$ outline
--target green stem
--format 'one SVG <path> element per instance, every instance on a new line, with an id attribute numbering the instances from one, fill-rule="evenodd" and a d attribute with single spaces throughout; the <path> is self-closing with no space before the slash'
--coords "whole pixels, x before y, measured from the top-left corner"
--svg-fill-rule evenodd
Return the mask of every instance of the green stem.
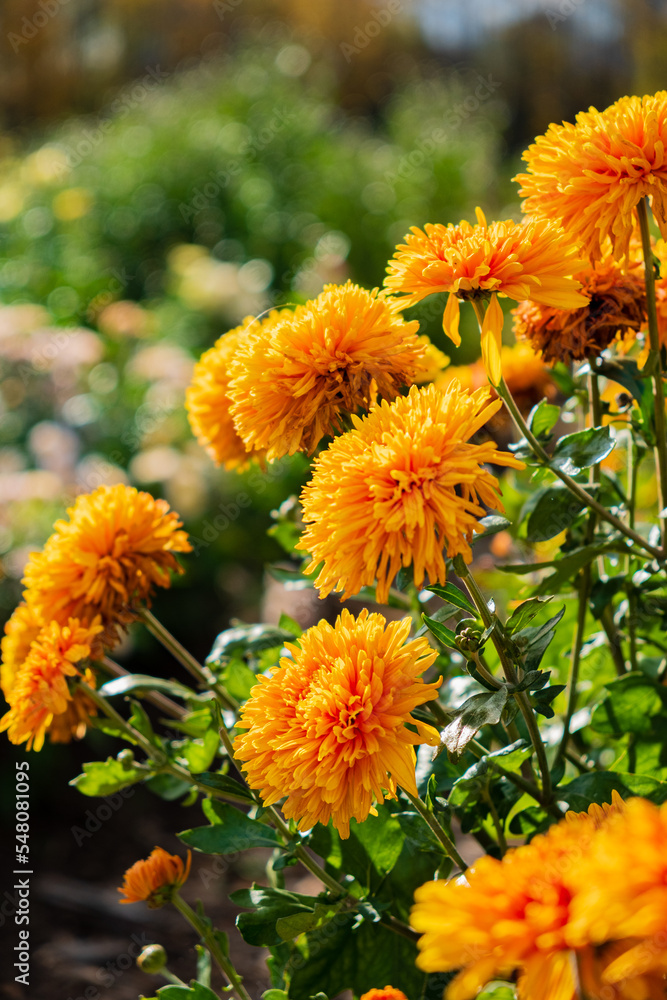
<path id="1" fill-rule="evenodd" d="M 456 847 L 434 815 L 420 798 L 404 788 L 403 790 L 417 811 L 422 817 L 444 849 L 446 854 L 460 867 L 461 871 L 465 871 L 468 866 L 458 852 Z"/>
<path id="2" fill-rule="evenodd" d="M 455 569 L 465 584 L 486 628 L 494 622 L 495 626 L 491 633 L 491 637 L 499 657 L 507 683 L 515 686 L 518 682 L 518 676 L 505 647 L 505 638 L 500 621 L 492 616 L 485 599 L 472 575 L 462 559 L 456 559 Z M 551 802 L 553 793 L 549 768 L 545 749 L 536 719 L 528 698 L 525 692 L 516 692 L 514 696 L 524 719 L 530 738 L 535 750 L 542 781 L 542 792 L 546 803 Z"/>
<path id="3" fill-rule="evenodd" d="M 641 235 L 644 263 L 650 348 L 647 366 L 653 380 L 655 400 L 655 429 L 656 437 L 655 452 L 658 486 L 658 498 L 660 517 L 663 557 L 667 557 L 667 515 L 662 514 L 667 506 L 667 431 L 665 413 L 665 401 L 661 349 L 657 319 L 653 257 L 650 239 L 648 198 L 644 197 L 637 205 L 637 214 Z"/>
<path id="4" fill-rule="evenodd" d="M 627 671 L 626 664 L 618 631 L 613 620 L 613 614 L 611 605 L 607 605 L 603 610 L 600 618 L 600 622 L 607 638 L 610 652 L 618 675 L 623 676 Z"/>
<path id="5" fill-rule="evenodd" d="M 503 828 L 496 808 L 491 795 L 487 784 L 483 790 L 483 797 L 488 806 L 498 841 L 498 845 L 501 852 L 501 856 L 505 854 L 507 850 L 507 844 Z"/>
<path id="6" fill-rule="evenodd" d="M 106 698 L 84 681 L 79 679 L 78 687 L 106 716 L 117 724 L 126 734 L 130 740 L 137 743 L 149 758 L 153 760 L 160 766 L 166 763 L 166 756 L 151 743 L 113 708 Z"/>
<path id="7" fill-rule="evenodd" d="M 578 612 L 566 691 L 567 705 L 563 725 L 563 733 L 557 754 L 557 760 L 564 755 L 569 740 L 571 720 L 576 709 L 577 689 L 582 646 L 585 630 L 585 623 L 588 599 L 591 582 L 591 566 L 589 562 L 582 570 L 579 576 L 578 599 Z"/>
<path id="8" fill-rule="evenodd" d="M 579 573 L 578 598 L 578 611 L 570 663 L 566 694 L 567 700 L 566 712 L 563 724 L 563 734 L 558 750 L 556 760 L 564 755 L 569 740 L 571 720 L 576 709 L 577 691 L 581 654 L 585 631 L 586 614 L 592 581 L 592 563 L 587 563 Z M 598 375 L 592 372 L 588 375 L 591 427 L 601 426 L 602 414 Z M 597 515 L 591 510 L 586 528 L 585 544 L 590 545 L 594 538 L 597 521 Z M 592 484 L 599 482 L 600 476 L 599 463 L 590 469 L 589 480 Z M 599 562 L 602 567 L 603 560 L 601 557 Z"/>
<path id="9" fill-rule="evenodd" d="M 222 951 L 210 924 L 204 922 L 186 902 L 176 892 L 172 898 L 173 905 L 192 926 L 199 935 L 230 985 L 241 1000 L 252 1000 L 242 983 L 241 979 L 228 958 Z"/>
<path id="10" fill-rule="evenodd" d="M 633 541 L 654 558 L 660 560 L 664 559 L 663 552 L 653 546 L 639 534 L 610 512 L 579 484 L 573 479 L 556 466 L 552 466 L 550 457 L 529 429 L 512 396 L 503 377 L 495 390 L 505 404 L 519 432 L 526 440 L 534 453 L 549 470 L 554 473 L 579 500 L 602 519 L 613 526 L 619 532 Z"/>
<path id="11" fill-rule="evenodd" d="M 213 691 L 225 708 L 237 711 L 239 707 L 238 702 L 232 697 L 209 669 L 198 662 L 189 652 L 155 617 L 147 608 L 143 608 L 140 613 L 141 619 L 151 633 L 185 668 L 194 677 L 205 687 Z"/>

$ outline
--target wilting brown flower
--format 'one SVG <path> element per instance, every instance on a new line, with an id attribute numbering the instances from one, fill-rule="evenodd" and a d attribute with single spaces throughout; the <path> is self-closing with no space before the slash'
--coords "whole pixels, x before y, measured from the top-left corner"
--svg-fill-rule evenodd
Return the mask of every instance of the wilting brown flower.
<path id="1" fill-rule="evenodd" d="M 529 340 L 535 351 L 540 352 L 545 362 L 581 360 L 598 357 L 616 338 L 634 334 L 641 329 L 646 313 L 646 301 L 644 281 L 639 266 L 633 263 L 626 273 L 614 260 L 608 259 L 576 274 L 582 285 L 582 291 L 591 297 L 587 305 L 571 310 L 546 306 L 533 301 L 523 301 L 514 311 L 514 331 L 517 338 Z"/>

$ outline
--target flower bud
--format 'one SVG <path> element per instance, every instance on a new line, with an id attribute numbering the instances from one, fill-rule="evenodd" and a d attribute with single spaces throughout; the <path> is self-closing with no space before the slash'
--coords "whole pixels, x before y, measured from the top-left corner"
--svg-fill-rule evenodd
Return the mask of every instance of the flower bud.
<path id="1" fill-rule="evenodd" d="M 147 973 L 155 974 L 160 972 L 166 966 L 167 960 L 167 955 L 165 950 L 162 945 L 156 944 L 152 944 L 144 947 L 137 958 L 136 963 L 141 970 Z"/>

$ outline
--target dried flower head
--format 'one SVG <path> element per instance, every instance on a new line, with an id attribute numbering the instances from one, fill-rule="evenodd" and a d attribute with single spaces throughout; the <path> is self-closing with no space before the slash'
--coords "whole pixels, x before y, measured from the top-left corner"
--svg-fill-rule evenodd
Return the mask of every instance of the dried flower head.
<path id="1" fill-rule="evenodd" d="M 424 743 L 439 744 L 438 732 L 410 716 L 413 709 L 435 697 L 439 683 L 425 684 L 420 676 L 437 656 L 425 639 L 408 640 L 411 619 L 387 623 L 381 615 L 362 611 L 357 620 L 345 609 L 332 627 L 324 620 L 304 633 L 298 645 L 288 644 L 292 659 L 284 658 L 270 679 L 261 676 L 244 707 L 237 728 L 247 730 L 235 740 L 235 755 L 243 764 L 250 787 L 258 789 L 266 806 L 288 796 L 281 808 L 286 817 L 296 819 L 301 830 L 331 821 L 342 837 L 348 837 L 350 820 L 364 821 L 374 809 L 374 803 L 395 795 L 397 784 L 416 795 L 414 745 Z"/>
<path id="2" fill-rule="evenodd" d="M 667 90 L 652 95 L 623 97 L 602 112 L 592 107 L 576 116 L 575 123 L 552 124 L 523 155 L 528 167 L 527 172 L 514 178 L 521 184 L 520 194 L 525 198 L 523 208 L 527 214 L 560 221 L 565 229 L 584 245 L 585 252 L 594 260 L 602 257 L 609 239 L 615 258 L 627 258 L 636 224 L 634 209 L 644 196 L 650 197 L 653 213 L 663 235 L 667 238 L 667 159 L 664 154 L 667 143 Z"/>
<path id="3" fill-rule="evenodd" d="M 406 323 L 378 290 L 368 291 L 348 282 L 343 286 L 328 285 L 319 296 L 273 326 L 268 337 L 259 332 L 236 354 L 230 370 L 229 394 L 234 423 L 247 448 L 265 449 L 269 461 L 301 450 L 311 454 L 323 437 L 341 431 L 341 416 L 368 409 L 378 394 L 391 400 L 424 369 L 425 346 L 417 339 L 418 322 Z"/>
<path id="4" fill-rule="evenodd" d="M 191 863 L 191 852 L 188 850 L 186 863 L 178 856 L 172 855 L 160 847 L 156 847 L 147 859 L 138 861 L 125 872 L 123 884 L 118 891 L 125 895 L 119 902 L 124 904 L 145 901 L 149 908 L 160 908 L 172 899 L 177 890 L 184 884 L 189 875 Z"/>
<path id="5" fill-rule="evenodd" d="M 574 310 L 554 308 L 531 301 L 522 302 L 514 311 L 514 332 L 518 339 L 530 341 L 533 348 L 549 363 L 596 358 L 616 339 L 634 335 L 641 329 L 646 317 L 646 297 L 643 277 L 640 269 L 635 265 L 625 273 L 612 258 L 596 263 L 576 275 L 590 301 L 584 306 Z"/>
<path id="6" fill-rule="evenodd" d="M 334 589 L 348 597 L 377 580 L 377 601 L 386 603 L 391 582 L 402 567 L 413 566 L 415 584 L 420 587 L 426 574 L 431 582 L 445 582 L 445 557 L 460 554 L 469 562 L 472 557 L 470 542 L 487 507 L 502 510 L 498 480 L 483 466 L 489 462 L 523 469 L 523 464 L 507 453 L 498 451 L 492 441 L 478 446 L 468 441 L 500 407 L 500 401 L 489 402 L 489 389 L 467 394 L 454 381 L 444 394 L 431 385 L 422 389 L 412 388 L 408 396 L 376 406 L 364 419 L 353 419 L 354 429 L 337 439 L 315 460 L 312 481 L 303 489 L 302 500 L 305 531 L 297 547 L 313 556 L 306 573 L 323 564 L 315 583 L 324 597 Z"/>

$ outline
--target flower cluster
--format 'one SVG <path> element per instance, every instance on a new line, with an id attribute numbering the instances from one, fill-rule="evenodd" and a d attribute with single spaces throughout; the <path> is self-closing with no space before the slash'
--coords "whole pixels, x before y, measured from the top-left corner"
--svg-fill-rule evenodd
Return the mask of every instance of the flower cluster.
<path id="1" fill-rule="evenodd" d="M 192 430 L 216 461 L 231 468 L 258 456 L 272 460 L 301 451 L 312 453 L 322 438 L 340 431 L 342 417 L 368 410 L 378 395 L 391 400 L 428 367 L 425 338 L 417 336 L 418 322 L 405 322 L 384 292 L 366 290 L 350 282 L 342 286 L 328 285 L 317 298 L 293 310 L 274 311 L 262 320 L 246 319 L 242 325 L 224 336 L 199 361 L 186 399 Z"/>
<path id="2" fill-rule="evenodd" d="M 658 807 L 639 798 L 624 804 L 615 792 L 612 806 L 591 806 L 588 813 L 572 814 L 527 845 L 508 852 L 501 861 L 485 856 L 459 880 L 430 882 L 417 890 L 410 923 L 420 933 L 418 965 L 426 971 L 461 970 L 446 990 L 447 1000 L 469 1000 L 491 979 L 519 973 L 518 992 L 526 1000 L 574 1000 L 581 996 L 622 1000 L 663 997 L 667 955 L 665 940 L 667 909 L 667 806 Z"/>
<path id="3" fill-rule="evenodd" d="M 436 654 L 425 639 L 408 640 L 411 619 L 387 623 L 383 617 L 364 610 L 356 619 L 345 609 L 333 627 L 324 620 L 304 633 L 297 645 L 287 644 L 292 658 L 283 658 L 273 676 L 260 678 L 243 710 L 237 728 L 247 731 L 235 739 L 235 755 L 243 764 L 250 786 L 259 790 L 265 806 L 287 797 L 281 808 L 286 817 L 296 819 L 300 830 L 331 820 L 342 837 L 348 837 L 350 820 L 364 821 L 374 809 L 374 803 L 396 795 L 397 785 L 416 795 L 414 746 L 422 743 L 439 744 L 439 735 L 433 728 L 411 717 L 412 710 L 435 697 L 440 682 L 424 683 L 420 676 L 435 660 Z"/>
<path id="4" fill-rule="evenodd" d="M 176 514 L 170 511 L 166 502 L 121 484 L 79 496 L 66 519 L 58 521 L 43 550 L 32 554 L 25 569 L 23 600 L 7 623 L 2 644 L 2 690 L 10 707 L 0 723 L 13 743 L 27 742 L 28 749 L 41 749 L 47 732 L 53 742 L 64 742 L 84 734 L 88 717 L 95 714 L 94 706 L 84 690 L 71 690 L 66 679 L 78 677 L 94 688 L 95 676 L 85 663 L 102 657 L 103 649 L 117 642 L 119 628 L 135 618 L 140 606 L 148 602 L 155 586 L 168 587 L 171 571 L 181 571 L 174 554 L 191 550 Z"/>

